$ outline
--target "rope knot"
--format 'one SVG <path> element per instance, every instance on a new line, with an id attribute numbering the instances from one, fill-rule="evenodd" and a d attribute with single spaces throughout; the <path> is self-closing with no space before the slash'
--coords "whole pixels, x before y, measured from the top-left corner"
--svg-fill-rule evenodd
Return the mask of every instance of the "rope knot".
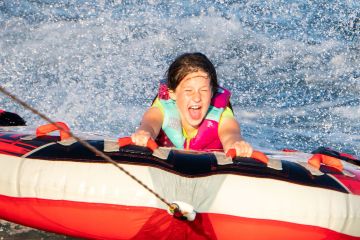
<path id="1" fill-rule="evenodd" d="M 195 213 L 194 207 L 189 204 L 183 202 L 177 201 L 175 201 L 169 205 L 168 212 L 168 213 L 176 218 L 181 220 L 194 221 L 196 216 L 196 211 Z"/>

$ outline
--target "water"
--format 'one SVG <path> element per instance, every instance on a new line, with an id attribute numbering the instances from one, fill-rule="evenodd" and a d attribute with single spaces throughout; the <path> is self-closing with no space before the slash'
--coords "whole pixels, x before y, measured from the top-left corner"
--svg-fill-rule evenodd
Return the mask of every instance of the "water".
<path id="1" fill-rule="evenodd" d="M 178 55 L 184 52 L 200 51 L 207 55 L 213 62 L 217 69 L 221 85 L 232 90 L 232 102 L 237 118 L 241 124 L 244 137 L 256 147 L 275 149 L 291 148 L 309 152 L 321 145 L 360 156 L 360 99 L 358 95 L 360 88 L 360 2 L 356 0 L 340 1 L 279 1 L 230 1 L 223 0 L 179 1 L 151 0 L 147 1 L 85 0 L 0 0 L 0 81 L 1 85 L 53 119 L 64 121 L 76 132 L 90 132 L 113 137 L 129 135 L 133 132 L 146 108 L 154 97 L 159 79 L 163 78 L 169 63 Z M 0 237 L 12 239 L 22 236 L 35 239 L 64 237 L 36 231 L 17 225 L 13 225 L 2 222 L 0 226 Z M 32 126 L 41 125 L 44 121 L 0 95 L 0 108 L 19 113 Z M 22 233 L 16 233 L 15 228 L 21 229 Z"/>

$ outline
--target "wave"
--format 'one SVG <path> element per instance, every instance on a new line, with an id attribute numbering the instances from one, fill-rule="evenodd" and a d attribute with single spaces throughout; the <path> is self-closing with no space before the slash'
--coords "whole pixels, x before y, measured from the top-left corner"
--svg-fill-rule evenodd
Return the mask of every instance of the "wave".
<path id="1" fill-rule="evenodd" d="M 260 2 L 214 1 L 200 1 L 193 5 L 188 2 L 172 4 L 162 1 L 62 1 L 49 0 L 45 1 L 1 1 L 0 6 L 0 83 L 5 87 L 56 120 L 66 121 L 77 130 L 101 132 L 111 135 L 128 135 L 135 129 L 143 112 L 155 95 L 159 80 L 163 78 L 168 64 L 180 53 L 190 51 L 200 51 L 209 56 L 216 66 L 221 84 L 232 90 L 232 104 L 246 116 L 261 114 L 257 119 L 238 117 L 240 122 L 245 121 L 243 128 L 245 136 L 257 145 L 258 137 L 253 134 L 257 129 L 270 127 L 271 131 L 263 131 L 262 139 L 273 147 L 296 146 L 302 150 L 311 150 L 316 145 L 322 144 L 339 146 L 342 150 L 348 143 L 351 153 L 360 153 L 360 145 L 358 141 L 359 115 L 353 114 L 359 106 L 357 94 L 360 87 L 359 77 L 360 53 L 357 29 L 358 3 L 354 1 L 339 2 L 332 5 L 336 12 L 325 2 L 310 3 L 303 1 L 290 1 L 285 4 L 277 1 Z M 42 124 L 41 120 L 13 104 L 10 100 L 0 95 L 1 107 L 18 112 L 34 125 Z M 352 34 L 351 38 L 338 28 L 340 22 L 351 21 Z M 344 136 L 345 141 L 337 139 L 338 135 Z"/>

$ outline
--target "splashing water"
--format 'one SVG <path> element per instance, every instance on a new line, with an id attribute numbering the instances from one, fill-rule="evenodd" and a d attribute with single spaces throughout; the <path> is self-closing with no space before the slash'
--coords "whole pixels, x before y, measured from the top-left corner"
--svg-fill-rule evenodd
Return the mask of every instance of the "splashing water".
<path id="1" fill-rule="evenodd" d="M 237 119 L 241 124 L 244 137 L 256 147 L 275 149 L 291 148 L 309 152 L 319 146 L 326 146 L 360 156 L 360 101 L 358 95 L 360 88 L 360 10 L 360 3 L 354 0 L 333 2 L 300 0 L 296 1 L 217 1 L 213 0 L 189 1 L 161 1 L 71 0 L 15 1 L 5 0 L 0 2 L 0 81 L 1 85 L 55 120 L 65 121 L 76 132 L 90 132 L 117 137 L 131 134 L 139 122 L 144 111 L 150 104 L 170 62 L 180 53 L 198 51 L 205 53 L 213 62 L 217 69 L 221 85 L 232 90 L 232 101 Z M 0 96 L 0 108 L 19 113 L 31 125 L 36 126 L 44 122 L 37 117 L 16 105 L 4 96 Z"/>

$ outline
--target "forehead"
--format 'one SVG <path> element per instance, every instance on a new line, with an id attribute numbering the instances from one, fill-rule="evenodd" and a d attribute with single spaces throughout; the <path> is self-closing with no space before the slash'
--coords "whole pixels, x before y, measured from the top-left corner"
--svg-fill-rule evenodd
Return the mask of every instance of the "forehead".
<path id="1" fill-rule="evenodd" d="M 197 85 L 206 85 L 210 86 L 210 79 L 207 73 L 203 71 L 199 70 L 200 71 L 193 72 L 186 75 L 181 81 L 179 85 L 180 86 Z"/>

